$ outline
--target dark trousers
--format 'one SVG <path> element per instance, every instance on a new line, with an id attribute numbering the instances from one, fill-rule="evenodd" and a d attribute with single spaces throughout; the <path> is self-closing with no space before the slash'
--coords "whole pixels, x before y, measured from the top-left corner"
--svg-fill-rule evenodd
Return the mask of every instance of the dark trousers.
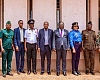
<path id="1" fill-rule="evenodd" d="M 24 53 L 25 55 L 24 50 L 24 43 L 20 43 L 19 49 L 20 50 L 15 52 L 16 60 L 16 67 L 17 71 L 23 71 L 24 67 Z"/>
<path id="2" fill-rule="evenodd" d="M 31 71 L 31 60 L 32 62 L 32 71 L 36 71 L 36 62 L 37 52 L 36 47 L 36 43 L 34 44 L 27 43 L 27 70 L 30 71 Z"/>
<path id="3" fill-rule="evenodd" d="M 45 59 L 45 55 L 47 58 L 47 72 L 50 72 L 51 59 L 51 51 L 49 45 L 45 45 L 47 46 L 44 46 L 44 51 L 41 50 L 40 52 L 41 58 L 41 71 L 44 72 L 44 67 L 45 67 L 44 65 L 45 61 L 44 63 Z"/>
<path id="4" fill-rule="evenodd" d="M 90 71 L 93 72 L 94 71 L 94 67 L 95 61 L 94 62 L 95 58 L 95 55 L 94 50 L 89 50 L 85 49 L 84 52 L 85 65 L 86 71 Z"/>
<path id="5" fill-rule="evenodd" d="M 80 58 L 80 55 L 81 43 L 74 43 L 74 47 L 76 51 L 76 53 L 73 53 L 72 51 L 72 71 L 78 71 L 78 67 Z"/>
<path id="6" fill-rule="evenodd" d="M 5 50 L 3 54 L 2 52 L 2 73 L 5 74 L 7 73 L 5 72 L 10 72 L 11 70 L 11 61 L 12 63 L 13 50 L 11 49 L 3 49 Z M 7 63 L 7 67 L 6 65 Z"/>
<path id="7" fill-rule="evenodd" d="M 56 71 L 59 72 L 60 72 L 60 61 L 62 58 L 62 70 L 63 72 L 66 71 L 66 57 L 67 51 L 63 49 L 63 47 L 62 45 L 60 50 L 56 50 Z"/>

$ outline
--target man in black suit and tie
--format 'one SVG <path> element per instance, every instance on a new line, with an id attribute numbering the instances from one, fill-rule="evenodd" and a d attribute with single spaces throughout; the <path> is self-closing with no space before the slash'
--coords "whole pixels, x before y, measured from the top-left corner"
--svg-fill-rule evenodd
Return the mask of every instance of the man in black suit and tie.
<path id="1" fill-rule="evenodd" d="M 69 34 L 68 30 L 64 29 L 64 23 L 62 22 L 59 23 L 59 28 L 58 29 L 54 31 L 53 38 L 53 50 L 56 51 L 56 73 L 57 71 L 56 75 L 59 76 L 60 74 L 60 59 L 62 59 L 62 71 L 64 76 L 66 76 L 66 59 L 67 49 L 71 48 L 69 46 L 68 32 Z"/>
<path id="2" fill-rule="evenodd" d="M 45 55 L 47 58 L 47 72 L 49 76 L 51 74 L 50 70 L 51 60 L 51 54 L 52 46 L 53 34 L 53 30 L 49 29 L 48 30 L 49 23 L 48 22 L 44 22 L 44 28 L 39 30 L 38 39 L 38 51 L 40 51 L 41 59 L 41 73 L 39 74 L 43 75 L 44 73 L 44 69 L 45 65 L 44 67 Z"/>

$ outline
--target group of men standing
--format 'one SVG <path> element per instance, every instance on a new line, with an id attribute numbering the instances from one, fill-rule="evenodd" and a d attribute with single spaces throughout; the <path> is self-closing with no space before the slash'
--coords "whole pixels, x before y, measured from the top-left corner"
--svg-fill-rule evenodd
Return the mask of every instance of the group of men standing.
<path id="1" fill-rule="evenodd" d="M 76 22 L 72 23 L 72 31 L 69 32 L 68 30 L 64 29 L 64 23 L 62 22 L 59 23 L 59 28 L 58 28 L 54 31 L 48 28 L 49 26 L 49 22 L 45 21 L 43 25 L 44 27 L 44 28 L 39 30 L 39 32 L 38 33 L 38 29 L 34 28 L 34 24 L 35 22 L 34 20 L 30 20 L 28 21 L 29 27 L 26 31 L 23 27 L 23 20 L 19 20 L 18 23 L 19 26 L 13 30 L 11 30 L 11 23 L 9 20 L 6 24 L 6 29 L 1 30 L 0 33 L 0 39 L 2 55 L 2 69 L 3 77 L 6 77 L 6 75 L 14 76 L 10 73 L 11 69 L 11 64 L 13 52 L 13 50 L 15 50 L 16 62 L 16 66 L 17 74 L 24 73 L 25 73 L 24 68 L 24 56 L 26 51 L 27 61 L 27 72 L 28 76 L 32 71 L 35 74 L 37 74 L 36 69 L 37 51 L 40 52 L 41 60 L 41 73 L 39 74 L 43 75 L 45 71 L 45 56 L 47 59 L 47 72 L 49 76 L 51 73 L 50 69 L 51 63 L 51 53 L 52 49 L 55 53 L 56 51 L 56 75 L 59 76 L 60 74 L 60 61 L 62 58 L 62 72 L 65 77 L 66 75 L 66 61 L 67 51 L 71 49 L 72 55 L 72 74 L 73 74 L 77 76 L 82 74 L 78 71 L 79 60 L 80 58 L 80 52 L 82 48 L 84 50 L 84 54 L 86 69 L 86 74 L 88 74 L 90 73 L 94 75 L 94 54 L 95 56 L 94 50 L 96 46 L 96 38 L 95 31 L 92 30 L 92 23 L 90 22 L 88 23 L 87 28 L 87 29 L 82 31 L 82 35 L 79 31 L 79 27 L 78 22 Z M 7 70 L 6 67 L 6 61 L 7 63 Z M 31 63 L 32 65 L 32 70 L 31 67 Z M 83 39 L 83 44 L 82 42 Z M 90 58 L 90 61 L 89 60 Z M 89 64 L 90 63 L 90 66 Z"/>

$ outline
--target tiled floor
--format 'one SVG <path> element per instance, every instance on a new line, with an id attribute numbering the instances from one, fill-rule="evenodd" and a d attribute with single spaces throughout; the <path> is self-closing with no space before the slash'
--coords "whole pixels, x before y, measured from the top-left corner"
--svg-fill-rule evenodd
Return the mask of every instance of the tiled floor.
<path id="1" fill-rule="evenodd" d="M 35 75 L 32 73 L 29 75 L 26 74 L 28 73 L 18 75 L 15 71 L 13 71 L 11 72 L 15 75 L 13 77 L 9 76 L 6 76 L 6 78 L 3 78 L 1 74 L 0 76 L 0 80 L 100 80 L 100 73 L 97 72 L 95 76 L 91 75 L 92 74 L 86 75 L 82 72 L 82 75 L 78 76 L 75 76 L 70 73 L 72 72 L 67 72 L 67 76 L 66 77 L 61 74 L 60 76 L 56 76 L 55 72 L 53 71 L 51 75 L 47 75 L 47 73 L 43 74 L 45 75 L 40 75 L 40 71 L 37 72 L 37 75 Z M 0 70 L 0 72 L 1 72 L 1 71 Z"/>

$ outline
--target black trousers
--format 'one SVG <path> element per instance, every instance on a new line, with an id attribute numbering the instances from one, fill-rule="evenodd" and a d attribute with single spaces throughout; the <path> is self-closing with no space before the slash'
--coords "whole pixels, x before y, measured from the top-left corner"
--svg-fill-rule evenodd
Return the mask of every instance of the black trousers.
<path id="1" fill-rule="evenodd" d="M 47 72 L 50 72 L 51 59 L 51 51 L 49 45 L 45 45 L 44 48 L 45 49 L 40 51 L 41 59 L 41 72 L 44 72 L 44 68 L 45 66 L 44 67 L 45 63 L 44 65 L 45 61 L 45 55 L 47 58 Z"/>
<path id="2" fill-rule="evenodd" d="M 36 43 L 34 44 L 27 43 L 27 70 L 30 71 L 31 71 L 31 60 L 32 62 L 32 71 L 36 71 L 36 60 L 37 56 Z"/>
<path id="3" fill-rule="evenodd" d="M 65 72 L 66 72 L 66 57 L 67 51 L 63 49 L 63 47 L 62 45 L 60 50 L 56 50 L 56 72 L 60 72 L 60 61 L 62 58 L 62 71 Z"/>

